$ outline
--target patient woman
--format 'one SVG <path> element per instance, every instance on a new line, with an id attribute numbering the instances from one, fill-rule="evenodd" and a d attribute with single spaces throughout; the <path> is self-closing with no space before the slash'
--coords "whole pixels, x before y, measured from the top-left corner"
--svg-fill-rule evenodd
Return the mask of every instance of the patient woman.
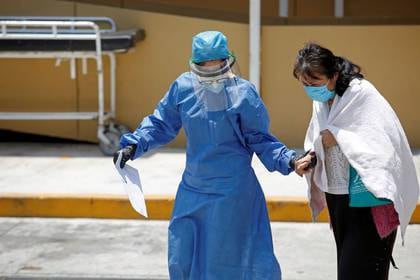
<path id="1" fill-rule="evenodd" d="M 373 85 L 360 73 L 360 67 L 345 58 L 334 55 L 330 50 L 313 43 L 308 43 L 298 53 L 293 72 L 295 78 L 299 80 L 307 94 L 313 101 L 313 111 L 305 141 L 305 149 L 313 149 L 318 157 L 318 165 L 307 177 L 310 189 L 310 205 L 315 218 L 326 204 L 327 205 L 337 248 L 337 271 L 339 280 L 379 280 L 388 279 L 389 264 L 392 260 L 392 253 L 398 225 L 403 236 L 419 197 L 419 186 L 410 148 L 402 127 L 395 113 L 389 104 Z"/>

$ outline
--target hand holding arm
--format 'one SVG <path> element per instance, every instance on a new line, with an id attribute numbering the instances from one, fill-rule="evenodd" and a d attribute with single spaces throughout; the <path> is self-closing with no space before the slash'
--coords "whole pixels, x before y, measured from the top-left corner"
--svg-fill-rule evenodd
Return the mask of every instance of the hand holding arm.
<path id="1" fill-rule="evenodd" d="M 329 148 L 334 146 L 338 144 L 337 143 L 332 133 L 327 129 L 320 132 L 320 133 L 322 137 L 322 141 L 324 148 Z"/>
<path id="2" fill-rule="evenodd" d="M 291 159 L 290 165 L 298 175 L 302 177 L 306 173 L 310 172 L 310 169 L 314 168 L 317 162 L 316 153 L 312 151 L 308 151 L 304 154 Z"/>

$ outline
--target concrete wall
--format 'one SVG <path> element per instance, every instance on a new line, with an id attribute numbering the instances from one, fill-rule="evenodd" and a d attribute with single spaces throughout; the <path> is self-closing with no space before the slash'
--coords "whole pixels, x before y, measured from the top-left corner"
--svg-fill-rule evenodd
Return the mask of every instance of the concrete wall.
<path id="1" fill-rule="evenodd" d="M 117 55 L 117 119 L 135 129 L 140 120 L 153 109 L 173 81 L 181 73 L 189 70 L 188 62 L 191 52 L 191 39 L 194 34 L 209 29 L 222 30 L 229 38 L 229 43 L 240 61 L 242 70 L 247 76 L 248 70 L 248 34 L 247 25 L 202 19 L 136 11 L 85 4 L 75 4 L 68 2 L 38 1 L 38 9 L 34 9 L 23 5 L 14 5 L 15 1 L 7 0 L 0 3 L 0 14 L 5 15 L 38 15 L 38 10 L 49 10 L 48 14 L 54 14 L 56 10 L 64 15 L 62 9 L 79 16 L 109 16 L 116 20 L 120 29 L 140 27 L 146 29 L 146 40 L 138 44 L 136 48 L 128 53 Z M 89 65 L 89 73 L 86 77 L 81 74 L 81 66 L 77 81 L 70 80 L 68 62 L 56 69 L 53 60 L 42 62 L 27 60 L 0 60 L 0 81 L 2 90 L 0 110 L 45 110 L 58 111 L 65 106 L 64 110 L 95 110 L 97 102 L 96 79 L 93 60 Z M 40 121 L 33 122 L 0 121 L 0 128 L 10 129 L 85 140 L 96 141 L 95 123 L 87 121 L 74 122 Z M 178 146 L 185 142 L 182 135 L 173 143 Z M 65 91 L 71 100 L 63 100 L 59 98 Z M 17 104 L 25 98 L 25 104 L 20 104 L 10 108 L 9 104 Z M 24 83 L 18 82 L 11 77 L 19 77 Z M 63 104 L 60 108 L 56 106 L 55 101 Z M 32 85 L 39 85 L 35 89 Z"/>
<path id="2" fill-rule="evenodd" d="M 371 0 L 367 1 L 363 0 L 345 0 L 344 8 L 346 16 L 359 17 L 370 17 L 374 16 L 379 17 L 396 17 L 405 18 L 403 17 L 417 18 L 419 17 L 420 5 L 420 1 L 416 0 L 401 0 L 397 1 L 391 0 Z"/>
<path id="3" fill-rule="evenodd" d="M 344 16 L 351 17 L 368 17 L 372 18 L 389 17 L 400 17 L 398 18 L 410 17 L 414 18 L 419 16 L 420 6 L 420 1 L 414 0 L 402 0 L 398 1 L 392 0 L 344 0 Z M 289 0 L 289 16 L 294 17 L 329 17 L 334 16 L 334 0 Z"/>
<path id="4" fill-rule="evenodd" d="M 55 60 L 32 60 L 28 59 L 22 60 L 0 59 L 0 111 L 77 111 L 77 81 L 70 79 L 68 63 L 64 63 L 61 67 L 54 67 Z M 5 16 L 9 15 L 60 16 L 70 16 L 74 15 L 74 5 L 68 2 L 42 1 L 7 0 L 0 2 L 0 15 Z M 0 121 L 0 128 L 49 135 L 73 138 L 77 138 L 78 125 L 76 121 Z"/>
<path id="5" fill-rule="evenodd" d="M 288 143 L 295 145 L 301 144 L 306 130 L 307 121 L 310 117 L 311 105 L 301 86 L 292 76 L 292 69 L 297 50 L 302 47 L 304 41 L 315 41 L 329 48 L 337 55 L 346 57 L 361 66 L 366 78 L 372 82 L 391 104 L 397 113 L 401 121 L 412 146 L 420 148 L 420 88 L 417 66 L 420 62 L 420 26 L 265 26 L 263 30 L 262 73 L 262 87 L 263 97 L 269 108 L 272 121 L 273 131 Z"/>
<path id="6" fill-rule="evenodd" d="M 361 65 L 367 78 L 374 83 L 395 109 L 401 120 L 412 146 L 420 147 L 420 114 L 417 108 L 420 103 L 420 85 L 417 81 L 417 67 L 420 63 L 420 26 L 264 26 L 262 30 L 262 78 L 261 85 L 262 95 L 271 115 L 273 132 L 288 145 L 301 147 L 311 111 L 311 105 L 298 82 L 292 76 L 291 71 L 297 50 L 307 41 L 316 41 Z M 130 52 L 117 56 L 117 119 L 135 129 L 140 120 L 152 110 L 174 79 L 181 73 L 188 70 L 188 60 L 190 56 L 191 37 L 198 32 L 209 29 L 221 30 L 228 36 L 231 49 L 237 54 L 243 76 L 248 77 L 248 26 L 244 24 L 123 9 L 85 4 L 47 0 L 29 1 L 6 0 L 0 2 L 0 15 L 54 15 L 109 16 L 116 20 L 120 28 L 143 27 L 146 31 L 146 39 Z M 78 80 L 70 80 L 68 62 L 55 69 L 53 60 L 2 60 L 0 62 L 0 111 L 21 110 L 25 111 L 96 110 L 96 78 L 93 61 L 89 65 L 89 75 L 83 76 L 78 64 Z M 96 141 L 96 122 L 58 121 L 0 121 L 0 128 L 87 140 Z M 172 145 L 182 146 L 186 139 L 181 135 Z"/>
<path id="7" fill-rule="evenodd" d="M 222 13 L 231 13 L 239 15 L 247 15 L 249 11 L 249 1 L 245 0 L 231 0 L 227 1 L 223 0 L 202 1 L 192 0 L 94 0 L 72 0 L 76 2 L 87 3 L 133 9 L 138 9 L 143 10 L 149 8 L 155 9 L 159 7 L 171 10 L 190 9 L 196 8 L 205 11 L 218 11 Z M 418 17 L 418 13 L 420 9 L 420 1 L 416 0 L 402 0 L 398 1 L 392 0 L 344 0 L 344 15 L 352 17 L 401 17 Z M 289 17 L 296 17 L 300 18 L 309 17 L 330 17 L 334 16 L 334 0 L 288 0 L 289 8 Z M 261 13 L 263 17 L 275 17 L 279 15 L 279 0 L 263 0 L 261 3 Z"/>

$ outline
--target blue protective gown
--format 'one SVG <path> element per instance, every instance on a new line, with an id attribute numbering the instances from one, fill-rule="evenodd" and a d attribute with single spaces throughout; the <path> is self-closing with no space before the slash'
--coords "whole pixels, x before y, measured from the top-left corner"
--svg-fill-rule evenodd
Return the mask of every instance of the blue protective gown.
<path id="1" fill-rule="evenodd" d="M 239 90 L 235 90 L 235 102 L 230 104 L 227 110 L 208 112 L 198 100 L 192 85 L 193 74 L 184 72 L 171 86 L 165 97 L 161 100 L 153 114 L 146 117 L 134 133 L 124 135 L 121 140 L 121 147 L 136 143 L 137 149 L 133 159 L 152 149 L 165 144 L 173 140 L 182 126 L 187 136 L 186 165 L 177 193 L 169 228 L 169 238 L 168 259 L 170 278 L 176 280 L 181 279 L 238 280 L 242 279 L 257 280 L 281 280 L 281 271 L 273 251 L 271 230 L 264 195 L 250 163 L 254 152 L 269 171 L 280 171 L 283 175 L 292 172 L 288 165 L 290 159 L 295 153 L 280 142 L 269 132 L 269 118 L 265 107 L 252 84 L 240 78 L 235 78 Z"/>

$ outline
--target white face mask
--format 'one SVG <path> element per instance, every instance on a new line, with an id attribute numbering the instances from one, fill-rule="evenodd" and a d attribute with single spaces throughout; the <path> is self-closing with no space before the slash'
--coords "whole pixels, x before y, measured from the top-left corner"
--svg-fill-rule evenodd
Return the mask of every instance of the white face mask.
<path id="1" fill-rule="evenodd" d="M 220 93 L 224 88 L 224 83 L 222 82 L 213 82 L 208 84 L 207 85 L 206 83 L 205 88 L 208 90 L 214 93 Z"/>

